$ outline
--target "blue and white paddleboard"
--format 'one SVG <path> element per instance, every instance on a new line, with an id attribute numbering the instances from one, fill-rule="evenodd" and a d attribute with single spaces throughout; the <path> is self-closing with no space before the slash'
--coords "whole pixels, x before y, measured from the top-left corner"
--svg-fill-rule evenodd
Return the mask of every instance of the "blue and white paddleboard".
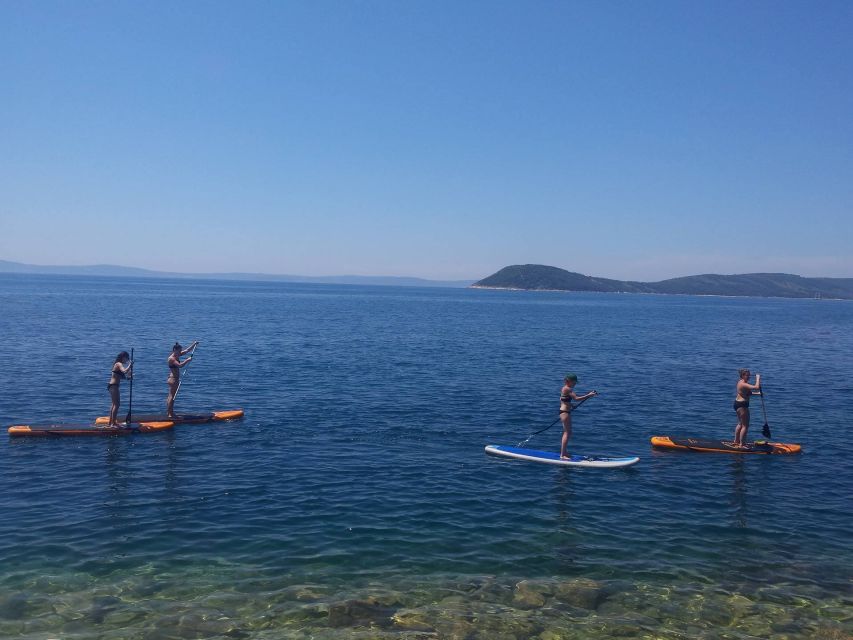
<path id="1" fill-rule="evenodd" d="M 639 463 L 639 457 L 612 457 L 571 455 L 569 460 L 561 459 L 558 453 L 549 452 L 502 445 L 489 445 L 484 448 L 487 454 L 553 465 L 583 467 L 606 468 L 614 468 L 627 467 Z"/>

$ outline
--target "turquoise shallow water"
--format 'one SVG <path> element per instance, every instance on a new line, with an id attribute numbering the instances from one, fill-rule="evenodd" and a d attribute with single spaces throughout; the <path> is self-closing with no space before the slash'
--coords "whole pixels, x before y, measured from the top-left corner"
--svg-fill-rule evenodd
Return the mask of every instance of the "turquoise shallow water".
<path id="1" fill-rule="evenodd" d="M 90 419 L 109 410 L 105 381 L 115 352 L 134 346 L 138 357 L 133 406 L 146 411 L 164 405 L 167 352 L 173 340 L 203 340 L 178 400 L 179 410 L 245 407 L 246 419 L 234 423 L 180 426 L 168 433 L 104 439 L 10 440 L 0 435 L 0 637 L 20 638 L 606 638 L 849 638 L 853 632 L 853 558 L 849 429 L 853 398 L 853 305 L 847 302 L 480 291 L 193 281 L 4 276 L 0 278 L 0 423 Z M 733 431 L 732 391 L 740 365 L 765 374 L 768 416 L 776 439 L 804 444 L 804 455 L 744 457 L 652 452 L 647 438 L 660 433 L 725 438 Z M 515 444 L 554 419 L 562 376 L 570 369 L 580 374 L 579 389 L 600 392 L 575 415 L 574 452 L 642 456 L 639 465 L 623 471 L 560 469 L 486 457 L 485 443 Z M 528 445 L 556 449 L 560 437 L 556 426 Z M 759 435 L 762 418 L 753 406 L 753 435 Z"/>

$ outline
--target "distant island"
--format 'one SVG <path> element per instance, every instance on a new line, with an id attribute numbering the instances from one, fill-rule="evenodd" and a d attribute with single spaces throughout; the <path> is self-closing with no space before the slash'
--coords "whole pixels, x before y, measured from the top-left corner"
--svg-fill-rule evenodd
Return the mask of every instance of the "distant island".
<path id="1" fill-rule="evenodd" d="M 472 280 L 454 281 L 432 280 L 414 277 L 394 276 L 364 276 L 352 275 L 330 276 L 302 276 L 296 275 L 235 272 L 215 273 L 188 273 L 168 272 L 113 265 L 63 266 L 36 265 L 0 260 L 0 273 L 118 277 L 151 278 L 172 278 L 265 281 L 304 283 L 436 287 L 468 287 Z"/>
<path id="2" fill-rule="evenodd" d="M 807 278 L 796 275 L 780 273 L 760 273 L 729 275 L 708 274 L 682 277 L 653 282 L 623 281 L 589 276 L 546 265 L 527 264 L 508 266 L 489 276 L 472 284 L 472 288 L 530 290 L 546 290 L 592 292 L 615 292 L 729 296 L 853 299 L 853 278 Z"/>

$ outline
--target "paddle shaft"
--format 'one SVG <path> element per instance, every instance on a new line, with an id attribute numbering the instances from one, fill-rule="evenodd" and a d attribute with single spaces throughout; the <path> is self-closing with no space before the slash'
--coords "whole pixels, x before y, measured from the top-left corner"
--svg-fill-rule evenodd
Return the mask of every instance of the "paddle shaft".
<path id="1" fill-rule="evenodd" d="M 133 383 L 133 371 L 134 347 L 131 350 L 130 378 L 129 402 L 129 406 L 125 421 L 127 424 L 131 424 L 132 412 L 132 405 Z"/>
<path id="2" fill-rule="evenodd" d="M 184 377 L 186 374 L 186 370 L 180 374 L 179 383 L 174 395 L 173 400 L 177 397 L 178 393 L 180 390 Z M 193 358 L 196 349 L 199 344 L 195 344 L 192 349 L 190 353 L 190 358 Z M 187 370 L 190 365 L 192 361 L 192 359 L 186 366 Z"/>
<path id="3" fill-rule="evenodd" d="M 549 429 L 562 419 L 558 416 L 554 421 L 545 428 L 531 434 L 528 438 L 521 442 L 517 446 L 519 447 L 528 442 L 532 437 Z M 574 405 L 569 404 L 571 413 L 575 410 L 587 400 L 594 396 L 589 395 L 579 401 Z"/>

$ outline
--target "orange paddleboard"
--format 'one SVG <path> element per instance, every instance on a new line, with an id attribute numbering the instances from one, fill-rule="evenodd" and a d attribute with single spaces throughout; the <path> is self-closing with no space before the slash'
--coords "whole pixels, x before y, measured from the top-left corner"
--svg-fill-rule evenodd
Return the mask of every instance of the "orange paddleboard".
<path id="1" fill-rule="evenodd" d="M 793 454 L 800 453 L 802 448 L 800 444 L 758 441 L 748 443 L 742 448 L 735 447 L 731 441 L 713 440 L 690 438 L 682 438 L 666 436 L 655 436 L 651 438 L 651 445 L 657 448 L 683 450 L 697 452 L 744 454 Z"/>
<path id="2" fill-rule="evenodd" d="M 214 421 L 223 421 L 239 419 L 243 417 L 245 412 L 241 409 L 221 411 L 203 412 L 191 414 L 177 414 L 173 417 L 169 417 L 165 414 L 137 414 L 135 413 L 131 416 L 134 422 L 162 422 L 169 421 L 176 424 L 203 423 Z M 107 424 L 110 419 L 106 416 L 101 416 L 96 419 L 96 424 Z"/>
<path id="3" fill-rule="evenodd" d="M 128 435 L 136 433 L 150 433 L 172 429 L 175 423 L 170 421 L 153 421 L 151 422 L 132 422 L 128 427 L 110 427 L 105 425 L 89 424 L 56 424 L 34 425 L 15 425 L 8 428 L 9 436 L 20 437 L 86 436 L 97 436 Z"/>

